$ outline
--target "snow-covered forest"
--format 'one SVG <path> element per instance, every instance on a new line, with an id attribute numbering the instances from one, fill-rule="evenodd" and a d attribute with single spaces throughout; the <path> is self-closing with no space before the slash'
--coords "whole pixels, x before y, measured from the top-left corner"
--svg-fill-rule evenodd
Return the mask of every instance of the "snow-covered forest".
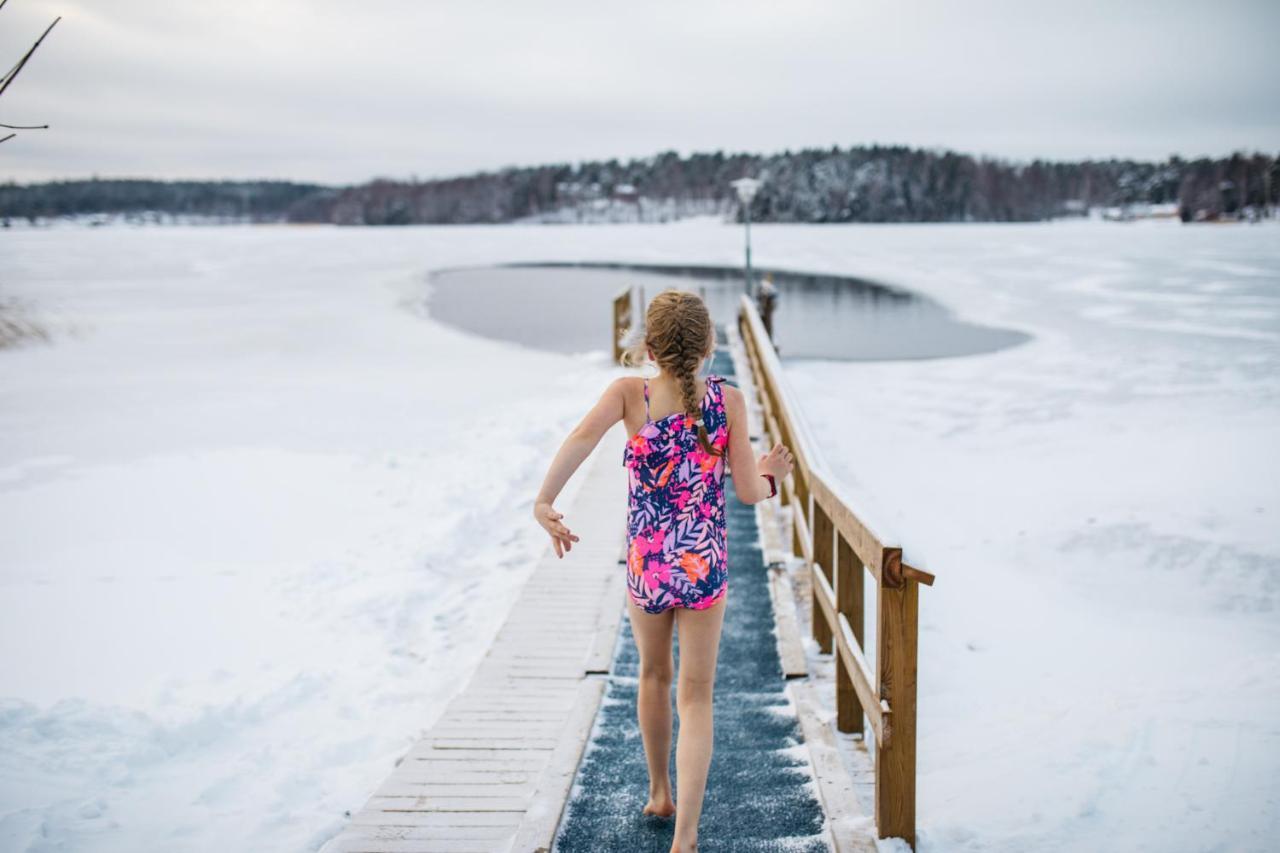
<path id="1" fill-rule="evenodd" d="M 355 186 L 334 187 L 273 181 L 180 182 L 101 180 L 0 185 L 0 220 L 62 217 L 131 217 L 138 221 L 213 219 L 334 223 L 347 225 L 642 222 L 660 222 L 705 215 L 740 216 L 730 181 L 747 174 L 766 178 L 752 205 L 752 220 L 788 223 L 1030 221 L 1082 214 L 1094 208 L 1146 204 L 1174 205 L 1185 220 L 1241 216 L 1280 201 L 1280 173 L 1275 156 L 1260 154 L 1155 162 L 1120 160 L 1021 163 L 903 146 L 858 146 L 849 148 L 810 149 L 766 155 L 713 152 L 683 156 L 671 150 L 648 158 L 514 168 L 431 181 L 379 179 Z"/>

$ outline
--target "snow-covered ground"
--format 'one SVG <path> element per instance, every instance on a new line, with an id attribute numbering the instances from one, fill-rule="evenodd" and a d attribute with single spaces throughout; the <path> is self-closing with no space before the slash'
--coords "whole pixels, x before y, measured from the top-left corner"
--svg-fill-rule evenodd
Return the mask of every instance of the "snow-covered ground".
<path id="1" fill-rule="evenodd" d="M 543 541 L 529 510 L 548 458 L 604 379 L 602 361 L 530 352 L 464 335 L 421 317 L 422 271 L 492 242 L 481 234 L 240 227 L 27 231 L 0 240 L 3 287 L 52 337 L 0 353 L 0 850 L 314 850 L 340 827 L 468 676 L 502 622 Z"/>
<path id="2" fill-rule="evenodd" d="M 315 850 L 361 802 L 474 668 L 543 542 L 527 509 L 552 451 L 614 374 L 602 350 L 572 358 L 475 338 L 435 323 L 420 311 L 427 269 L 521 260 L 737 263 L 741 229 L 704 220 L 663 226 L 350 229 L 268 226 L 15 230 L 0 236 L 0 295 L 50 336 L 0 351 L 0 850 Z M 921 850 L 1263 850 L 1280 837 L 1280 459 L 1280 228 L 1075 222 L 1038 225 L 757 227 L 752 240 L 760 265 L 854 274 L 928 292 L 972 320 L 1030 331 L 1034 342 L 986 357 L 898 363 L 790 363 L 787 371 L 828 459 L 940 578 L 922 593 L 919 801 Z"/>
<path id="3" fill-rule="evenodd" d="M 1280 228 L 1061 225 L 1038 229 L 885 229 L 854 247 L 819 258 L 821 239 L 788 239 L 786 249 L 821 266 L 878 276 L 933 295 L 974 319 L 1034 333 L 1031 343 L 991 355 L 934 361 L 788 365 L 788 377 L 833 470 L 859 494 L 870 494 L 908 551 L 939 575 L 935 587 L 921 589 L 919 800 L 921 850 L 1264 851 L 1280 846 L 1280 477 Z"/>

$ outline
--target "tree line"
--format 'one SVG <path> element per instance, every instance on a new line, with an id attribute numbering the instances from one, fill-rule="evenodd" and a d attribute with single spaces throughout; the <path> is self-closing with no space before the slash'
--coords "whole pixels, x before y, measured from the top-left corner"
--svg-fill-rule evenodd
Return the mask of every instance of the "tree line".
<path id="1" fill-rule="evenodd" d="M 1268 209 L 1280 202 L 1280 174 L 1275 156 L 1258 153 L 1186 160 L 1175 156 L 1161 162 L 1110 159 L 1063 162 L 1040 160 L 1021 163 L 943 151 L 879 145 L 786 151 L 772 155 L 664 152 L 651 157 L 503 169 L 444 179 L 403 181 L 380 179 L 348 187 L 277 181 L 174 181 L 107 179 L 0 185 L 0 220 L 149 212 L 252 222 L 305 222 L 361 225 L 640 221 L 664 221 L 694 215 L 742 216 L 730 182 L 745 175 L 763 177 L 764 184 L 750 207 L 752 220 L 789 223 L 1035 221 L 1106 207 L 1146 204 L 1176 205 L 1183 220 L 1226 218 Z"/>
<path id="2" fill-rule="evenodd" d="M 286 221 L 291 206 L 302 200 L 331 190 L 321 185 L 278 181 L 167 181 L 143 179 L 92 179 L 87 180 L 65 180 L 22 185 L 14 183 L 0 184 L 0 217 L 33 219 L 114 214 L 119 215 L 150 213 L 252 222 Z"/>

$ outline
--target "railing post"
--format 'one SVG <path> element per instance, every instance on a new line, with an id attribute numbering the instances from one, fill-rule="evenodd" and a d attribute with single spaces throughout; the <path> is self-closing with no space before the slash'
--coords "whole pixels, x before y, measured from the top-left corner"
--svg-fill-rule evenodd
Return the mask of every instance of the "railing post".
<path id="1" fill-rule="evenodd" d="M 901 549 L 884 548 L 877 611 L 877 664 L 879 684 L 878 694 L 892 708 L 892 735 L 886 748 L 878 744 L 875 762 L 876 784 L 875 809 L 879 838 L 902 837 L 914 848 L 915 844 L 916 698 L 918 621 L 918 582 L 901 576 Z"/>
<path id="2" fill-rule="evenodd" d="M 814 514 L 812 495 L 808 487 L 807 479 L 802 465 L 797 465 L 794 469 L 792 475 L 796 498 L 797 509 L 808 507 L 807 523 L 806 527 L 811 531 L 813 530 Z M 783 428 L 784 432 L 783 443 L 794 451 L 796 445 L 793 438 L 788 431 Z M 833 579 L 832 568 L 832 563 L 829 559 L 822 564 L 829 581 Z M 799 539 L 799 535 L 797 531 L 794 535 L 794 548 L 797 553 L 801 553 L 802 544 Z"/>
<path id="3" fill-rule="evenodd" d="M 865 648 L 864 605 L 863 581 L 864 577 L 864 568 L 845 538 L 836 532 L 835 589 L 837 610 L 847 618 L 859 648 Z M 864 734 L 863 710 L 848 672 L 850 664 L 836 666 L 836 690 L 837 730 L 842 732 Z"/>
<path id="4" fill-rule="evenodd" d="M 811 492 L 807 500 L 809 511 L 808 516 L 811 541 L 809 552 L 813 554 L 813 563 L 817 565 L 828 582 L 833 582 L 833 554 L 832 541 L 833 525 L 828 515 L 817 506 Z M 833 632 L 836 626 L 829 624 L 825 613 L 818 602 L 814 584 L 811 583 L 811 617 L 813 637 L 823 653 L 831 653 L 833 646 Z"/>
<path id="5" fill-rule="evenodd" d="M 621 363 L 623 348 L 622 339 L 631 330 L 633 315 L 634 286 L 628 286 L 613 299 L 613 355 L 614 363 Z"/>

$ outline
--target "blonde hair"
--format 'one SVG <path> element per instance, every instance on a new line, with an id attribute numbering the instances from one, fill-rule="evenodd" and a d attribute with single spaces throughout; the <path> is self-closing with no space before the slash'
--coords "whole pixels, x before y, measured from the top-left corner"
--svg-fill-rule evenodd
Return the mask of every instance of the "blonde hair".
<path id="1" fill-rule="evenodd" d="M 622 353 L 622 363 L 627 366 L 641 366 L 649 362 L 648 351 L 652 350 L 657 366 L 677 381 L 686 414 L 697 420 L 702 420 L 701 404 L 696 391 L 696 375 L 699 367 L 715 344 L 715 329 L 705 302 L 696 294 L 675 289 L 667 289 L 658 294 L 650 303 L 646 312 L 643 333 Z M 698 425 L 698 438 L 704 450 L 714 455 L 722 455 L 711 443 L 704 422 Z"/>

